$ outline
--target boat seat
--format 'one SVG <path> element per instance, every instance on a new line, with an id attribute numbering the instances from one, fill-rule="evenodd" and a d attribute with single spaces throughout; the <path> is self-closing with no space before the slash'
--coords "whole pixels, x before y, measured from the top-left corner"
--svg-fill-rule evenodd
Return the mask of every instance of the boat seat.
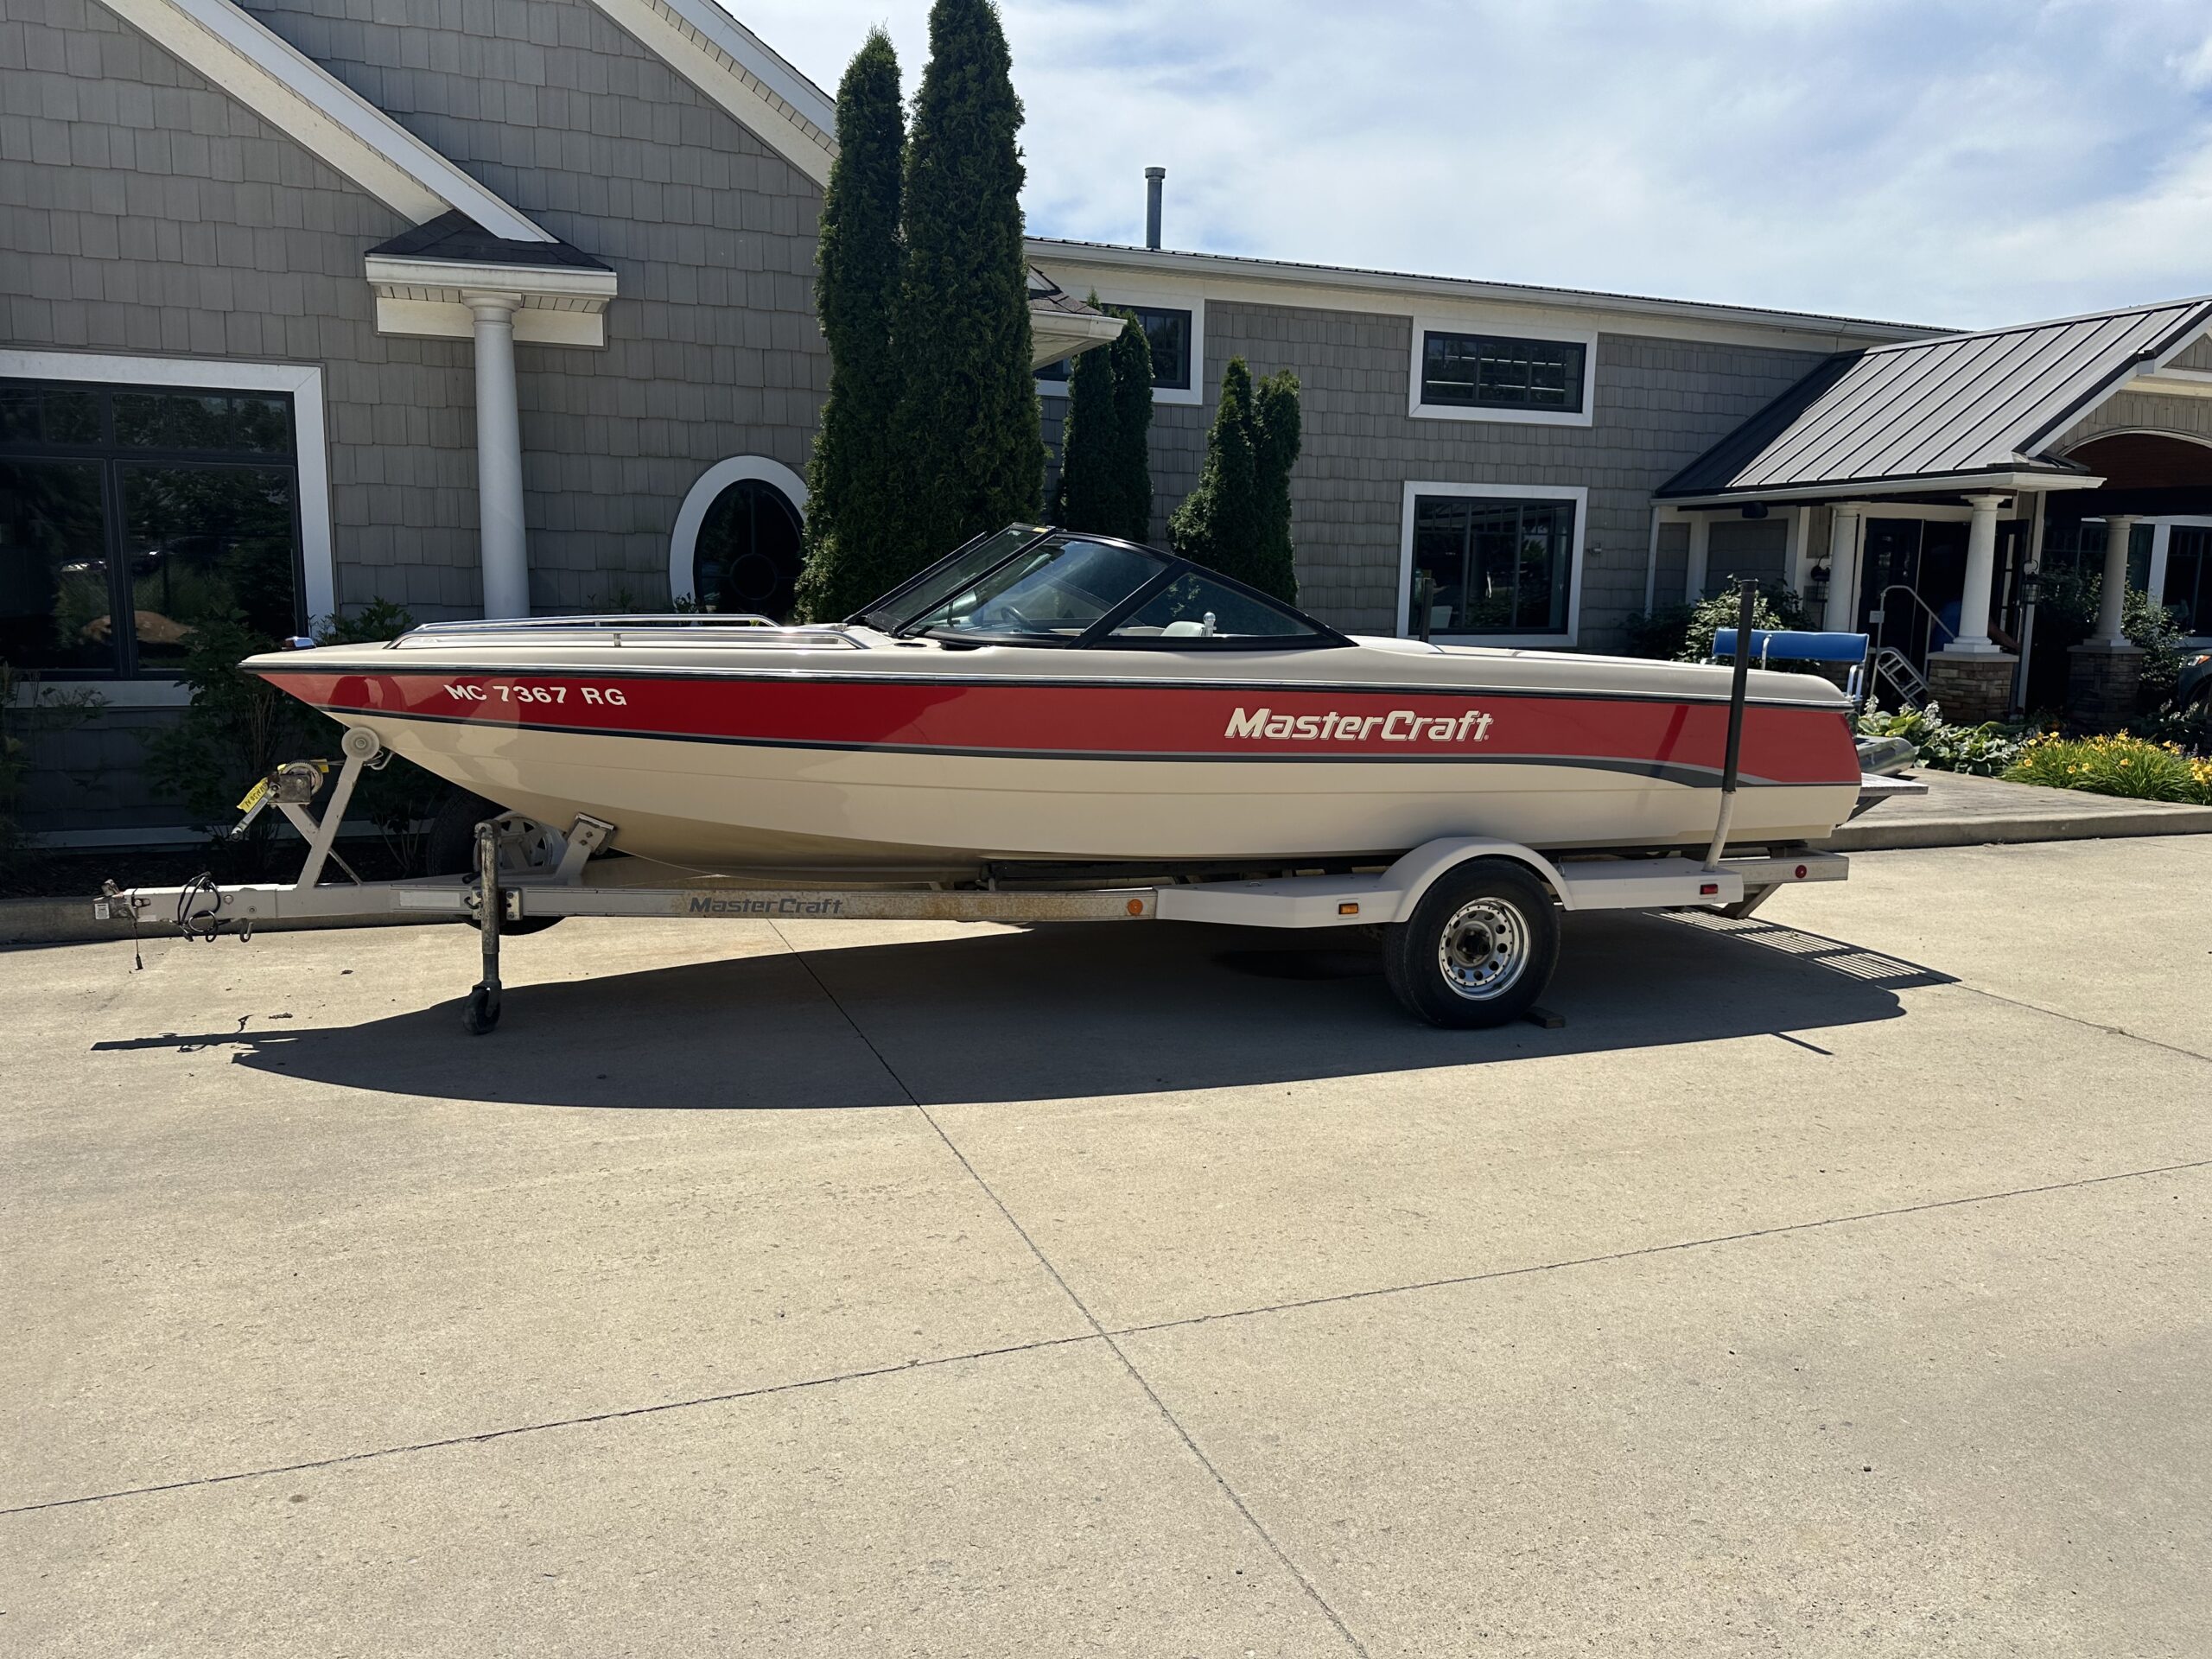
<path id="1" fill-rule="evenodd" d="M 1185 620 L 1178 620 L 1166 624 L 1160 629 L 1160 637 L 1172 638 L 1205 637 L 1211 635 L 1215 630 L 1207 622 Z"/>
<path id="2" fill-rule="evenodd" d="M 1865 633 L 1839 632 L 1754 629 L 1751 635 L 1751 651 L 1754 662 L 1785 661 L 1840 664 L 1860 664 L 1866 655 L 1869 637 Z M 1737 628 L 1723 627 L 1716 630 L 1712 655 L 1714 661 L 1732 660 L 1736 649 Z"/>

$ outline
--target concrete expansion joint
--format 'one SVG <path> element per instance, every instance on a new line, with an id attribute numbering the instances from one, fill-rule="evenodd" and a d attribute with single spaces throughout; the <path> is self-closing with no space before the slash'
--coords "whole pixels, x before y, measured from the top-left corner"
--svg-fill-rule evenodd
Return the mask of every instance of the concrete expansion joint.
<path id="1" fill-rule="evenodd" d="M 2210 1158 L 2038 1185 L 1596 1255 L 1108 1329 L 1084 1311 L 1091 1332 L 867 1367 L 815 1377 L 502 1427 L 330 1456 L 0 1508 L 0 1516 L 34 1513 L 317 1471 L 410 1454 L 450 1450 L 565 1428 L 583 1428 L 957 1364 L 1099 1342 L 1115 1354 L 1236 1508 L 1301 1585 L 1308 1582 L 1173 1416 L 1120 1346 L 1119 1338 L 1609 1263 L 1747 1241 L 2212 1168 Z M 1357 1653 L 1367 1651 L 1317 1593 L 1309 1592 Z"/>

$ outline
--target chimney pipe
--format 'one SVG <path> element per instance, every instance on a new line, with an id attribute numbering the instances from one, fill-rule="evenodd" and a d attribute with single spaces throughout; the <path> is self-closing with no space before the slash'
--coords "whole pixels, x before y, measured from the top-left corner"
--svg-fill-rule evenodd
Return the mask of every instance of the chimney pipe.
<path id="1" fill-rule="evenodd" d="M 1156 251 L 1161 247 L 1161 222 L 1163 183 L 1166 173 L 1165 167 L 1151 166 L 1145 169 L 1147 203 L 1147 210 L 1146 247 Z"/>

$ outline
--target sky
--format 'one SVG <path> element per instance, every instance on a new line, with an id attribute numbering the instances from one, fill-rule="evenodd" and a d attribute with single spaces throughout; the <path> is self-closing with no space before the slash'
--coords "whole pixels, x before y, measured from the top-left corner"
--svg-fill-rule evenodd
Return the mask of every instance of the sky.
<path id="1" fill-rule="evenodd" d="M 1026 121 L 1026 211 L 1032 234 L 1141 243 L 1146 165 L 1167 168 L 1164 243 L 1174 248 L 1976 327 L 2212 291 L 2212 2 L 2179 0 L 1001 0 Z M 911 99 L 927 55 L 927 0 L 721 0 L 769 45 L 830 92 L 871 24 L 888 29 Z"/>

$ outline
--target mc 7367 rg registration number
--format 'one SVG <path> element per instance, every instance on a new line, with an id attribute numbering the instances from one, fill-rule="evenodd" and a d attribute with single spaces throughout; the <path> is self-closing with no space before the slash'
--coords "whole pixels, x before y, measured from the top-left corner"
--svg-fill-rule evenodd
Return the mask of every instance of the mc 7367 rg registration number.
<path id="1" fill-rule="evenodd" d="M 600 706 L 626 706 L 626 696 L 618 686 L 561 683 L 548 684 L 517 684 L 503 682 L 480 684 L 462 682 L 447 682 L 442 690 L 449 699 L 472 704 L 506 703 L 511 704 L 532 703 L 550 705 L 564 703 L 573 691 L 581 704 Z"/>

